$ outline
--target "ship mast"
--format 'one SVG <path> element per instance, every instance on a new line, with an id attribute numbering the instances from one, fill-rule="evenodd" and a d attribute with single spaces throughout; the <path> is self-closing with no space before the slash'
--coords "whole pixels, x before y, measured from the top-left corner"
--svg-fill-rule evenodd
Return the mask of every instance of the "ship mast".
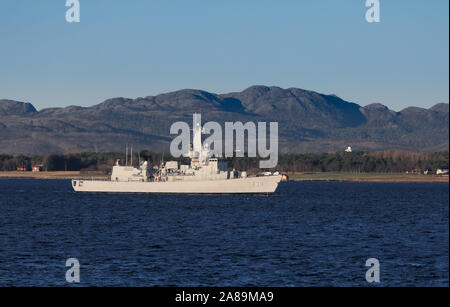
<path id="1" fill-rule="evenodd" d="M 202 151 L 202 133 L 201 118 L 201 114 L 194 113 L 193 118 L 193 154 L 195 157 L 199 157 L 201 155 Z"/>

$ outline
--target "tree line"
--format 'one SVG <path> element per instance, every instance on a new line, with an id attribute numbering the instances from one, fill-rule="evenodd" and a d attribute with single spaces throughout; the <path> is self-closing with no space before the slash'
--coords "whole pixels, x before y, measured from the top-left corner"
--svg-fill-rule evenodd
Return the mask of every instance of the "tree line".
<path id="1" fill-rule="evenodd" d="M 343 172 L 366 173 L 372 172 L 385 173 L 412 171 L 422 171 L 428 169 L 434 171 L 439 168 L 448 170 L 449 162 L 449 152 L 427 153 L 415 153 L 399 151 L 384 151 L 382 152 L 355 152 L 292 154 L 280 154 L 276 170 L 284 172 Z M 119 158 L 124 165 L 126 159 L 131 166 L 131 155 L 127 157 L 121 153 L 99 153 L 87 152 L 85 153 L 41 155 L 26 156 L 22 155 L 15 156 L 9 155 L 0 155 L 0 171 L 15 171 L 20 167 L 30 171 L 33 166 L 42 166 L 42 171 L 95 171 L 107 173 Z M 148 161 L 152 166 L 159 165 L 162 161 L 176 160 L 188 163 L 186 158 L 173 159 L 169 153 L 158 153 L 144 150 L 138 153 L 133 154 L 133 165 L 137 166 L 140 161 Z M 240 158 L 234 157 L 229 159 L 231 168 L 249 171 L 254 173 L 260 171 L 258 166 L 260 158 Z"/>

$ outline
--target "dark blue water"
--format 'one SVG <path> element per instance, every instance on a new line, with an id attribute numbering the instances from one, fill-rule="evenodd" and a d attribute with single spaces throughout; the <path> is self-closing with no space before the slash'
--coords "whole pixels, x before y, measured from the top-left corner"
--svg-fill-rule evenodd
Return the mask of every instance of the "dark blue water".
<path id="1" fill-rule="evenodd" d="M 74 194 L 69 181 L 35 180 L 0 180 L 0 286 L 67 286 L 65 260 L 74 257 L 81 262 L 81 286 L 306 286 L 367 286 L 365 261 L 369 258 L 378 258 L 381 264 L 381 286 L 449 286 L 449 185 L 439 183 L 346 183 L 312 182 L 282 184 L 276 196 L 195 196 Z"/>

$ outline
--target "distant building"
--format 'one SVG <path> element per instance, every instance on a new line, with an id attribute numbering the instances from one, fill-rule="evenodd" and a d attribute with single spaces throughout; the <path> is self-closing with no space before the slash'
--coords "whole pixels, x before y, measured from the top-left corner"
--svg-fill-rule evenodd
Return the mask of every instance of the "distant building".
<path id="1" fill-rule="evenodd" d="M 353 148 L 349 146 L 345 149 L 345 152 L 350 153 L 354 150 L 351 149 Z"/>
<path id="2" fill-rule="evenodd" d="M 432 174 L 432 170 L 430 169 L 425 169 L 423 172 L 424 175 L 427 175 Z"/>
<path id="3" fill-rule="evenodd" d="M 43 166 L 41 165 L 35 165 L 37 166 L 33 166 L 32 169 L 33 172 L 41 172 L 43 170 Z"/>
<path id="4" fill-rule="evenodd" d="M 20 172 L 24 172 L 28 171 L 28 170 L 27 166 L 23 163 L 22 163 L 17 167 L 17 171 Z"/>
<path id="5" fill-rule="evenodd" d="M 447 169 L 437 169 L 436 174 L 439 175 L 447 175 L 449 174 L 449 170 Z"/>

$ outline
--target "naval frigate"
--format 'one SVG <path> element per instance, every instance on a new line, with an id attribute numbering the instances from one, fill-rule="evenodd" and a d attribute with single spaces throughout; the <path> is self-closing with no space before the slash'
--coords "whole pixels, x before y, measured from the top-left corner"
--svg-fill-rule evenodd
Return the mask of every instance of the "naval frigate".
<path id="1" fill-rule="evenodd" d="M 240 172 L 228 169 L 228 161 L 210 156 L 211 152 L 206 145 L 202 147 L 202 126 L 197 123 L 193 130 L 193 142 L 189 152 L 185 157 L 189 158 L 191 164 L 182 164 L 178 161 L 167 161 L 156 167 L 151 168 L 147 161 L 139 162 L 139 166 L 135 167 L 126 165 L 121 165 L 118 159 L 113 167 L 110 179 L 72 179 L 72 188 L 77 192 L 112 193 L 144 193 L 167 194 L 271 194 L 275 192 L 282 178 L 280 173 L 266 173 L 262 176 L 248 176 L 246 172 Z"/>

